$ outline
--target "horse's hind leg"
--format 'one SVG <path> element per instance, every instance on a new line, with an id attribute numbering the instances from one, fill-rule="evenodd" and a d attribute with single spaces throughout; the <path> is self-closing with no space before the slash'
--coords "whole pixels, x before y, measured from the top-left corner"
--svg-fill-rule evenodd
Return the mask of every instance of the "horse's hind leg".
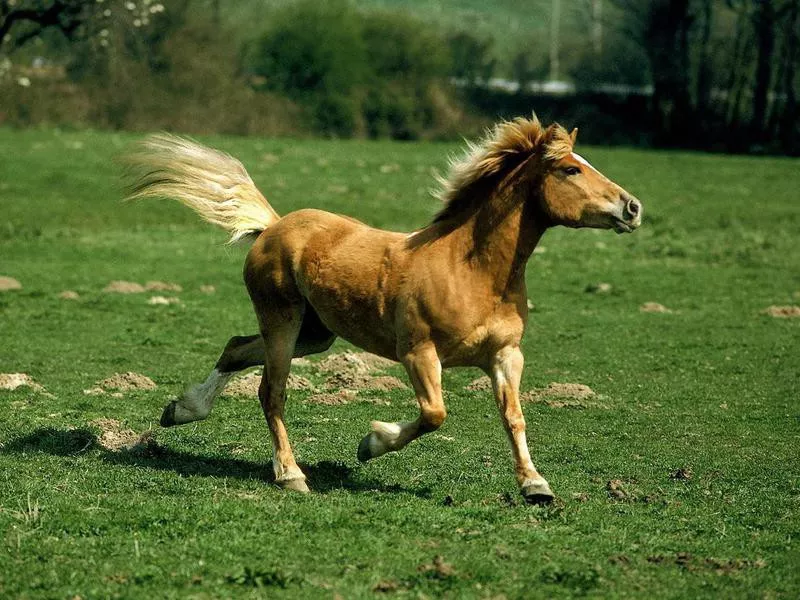
<path id="1" fill-rule="evenodd" d="M 264 345 L 262 336 L 257 334 L 250 336 L 234 336 L 229 340 L 215 366 L 204 382 L 193 386 L 186 391 L 180 399 L 172 402 L 165 407 L 160 422 L 162 426 L 167 427 L 205 419 L 211 411 L 216 396 L 221 392 L 232 375 L 238 371 L 251 367 L 264 364 Z"/>
<path id="2" fill-rule="evenodd" d="M 424 434 L 439 429 L 446 417 L 446 410 L 443 402 L 441 386 L 441 366 L 435 349 L 432 345 L 415 350 L 403 357 L 402 361 L 410 377 L 420 408 L 419 417 L 414 421 L 391 423 L 376 421 L 371 422 L 372 432 L 363 438 L 358 449 L 358 457 L 362 462 L 402 448 L 415 439 Z"/>
<path id="3" fill-rule="evenodd" d="M 304 492 L 309 491 L 305 481 L 305 476 L 299 468 L 295 460 L 288 437 L 284 421 L 284 410 L 286 399 L 286 384 L 301 325 L 303 306 L 263 314 L 262 307 L 256 307 L 262 326 L 265 349 L 265 366 L 259 390 L 259 399 L 270 431 L 273 450 L 273 457 L 272 461 L 276 484 L 286 489 Z"/>
<path id="4" fill-rule="evenodd" d="M 188 389 L 180 399 L 172 402 L 165 407 L 161 419 L 161 426 L 168 427 L 205 419 L 210 414 L 215 399 L 222 391 L 232 375 L 244 369 L 264 364 L 265 349 L 262 334 L 247 336 L 234 336 L 227 343 L 214 368 L 203 383 L 195 385 Z M 295 343 L 293 357 L 300 357 L 325 351 L 330 347 L 336 337 L 321 322 L 312 308 L 306 306 L 299 335 Z"/>

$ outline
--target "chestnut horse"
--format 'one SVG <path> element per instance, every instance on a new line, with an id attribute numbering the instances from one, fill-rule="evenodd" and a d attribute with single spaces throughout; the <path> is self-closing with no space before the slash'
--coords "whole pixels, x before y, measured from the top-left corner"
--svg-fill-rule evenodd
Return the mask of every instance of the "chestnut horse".
<path id="1" fill-rule="evenodd" d="M 207 418 L 215 398 L 235 371 L 257 365 L 265 365 L 258 396 L 271 434 L 275 480 L 283 488 L 307 492 L 306 477 L 296 463 L 284 423 L 286 384 L 292 358 L 325 351 L 339 336 L 372 353 L 403 363 L 420 407 L 415 420 L 393 423 L 375 421 L 357 449 L 361 462 L 401 449 L 419 436 L 439 428 L 447 416 L 440 383 L 443 367 L 477 366 L 490 376 L 499 412 L 512 447 L 516 477 L 523 496 L 530 502 L 548 502 L 554 497 L 547 482 L 534 467 L 528 449 L 518 390 L 524 361 L 520 346 L 528 315 L 525 270 L 527 262 L 546 229 L 559 225 L 633 231 L 641 224 L 642 204 L 573 151 L 577 130 L 570 134 L 557 124 L 544 128 L 535 117 L 497 124 L 478 145 L 470 145 L 463 159 L 452 162 L 449 176 L 440 183 L 444 207 L 429 225 L 410 234 L 376 230 L 354 219 L 315 209 L 302 209 L 280 218 L 255 186 L 242 165 L 231 156 L 167 134 L 150 137 L 129 157 L 136 179 L 129 198 L 171 197 L 191 207 L 204 219 L 226 229 L 234 239 L 254 237 L 244 268 L 244 279 L 259 322 L 260 335 L 232 337 L 205 383 L 195 386 L 165 408 L 161 421 L 164 427 Z"/>

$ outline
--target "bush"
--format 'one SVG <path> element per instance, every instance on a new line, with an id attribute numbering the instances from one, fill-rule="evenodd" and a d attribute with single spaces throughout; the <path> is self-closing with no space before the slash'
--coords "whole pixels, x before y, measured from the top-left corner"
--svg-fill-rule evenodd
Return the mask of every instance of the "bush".
<path id="1" fill-rule="evenodd" d="M 260 79 L 262 88 L 287 95 L 305 106 L 316 129 L 329 135 L 341 136 L 368 135 L 372 137 L 419 138 L 429 130 L 449 126 L 454 111 L 440 111 L 441 83 L 450 73 L 450 54 L 444 37 L 418 20 L 403 14 L 387 12 L 358 12 L 348 1 L 336 0 L 331 2 L 304 1 L 288 6 L 277 14 L 270 28 L 255 44 L 249 60 L 251 71 Z"/>

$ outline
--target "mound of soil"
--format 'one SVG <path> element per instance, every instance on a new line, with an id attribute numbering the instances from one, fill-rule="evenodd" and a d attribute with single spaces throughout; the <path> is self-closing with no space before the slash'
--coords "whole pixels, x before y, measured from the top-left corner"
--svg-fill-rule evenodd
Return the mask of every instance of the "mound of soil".
<path id="1" fill-rule="evenodd" d="M 160 291 L 181 292 L 184 290 L 179 284 L 159 281 L 148 281 L 145 285 L 145 290 L 150 291 Z"/>
<path id="2" fill-rule="evenodd" d="M 181 302 L 179 298 L 175 297 L 153 296 L 146 302 L 150 305 L 163 305 L 180 304 Z"/>
<path id="3" fill-rule="evenodd" d="M 259 370 L 234 379 L 227 384 L 223 393 L 230 396 L 247 397 L 254 397 L 258 395 L 258 390 L 260 385 L 262 374 Z M 316 388 L 311 381 L 304 377 L 290 373 L 287 382 L 287 390 L 312 390 Z"/>
<path id="4" fill-rule="evenodd" d="M 762 313 L 766 314 L 772 317 L 779 318 L 789 318 L 800 317 L 800 306 L 779 306 L 773 305 L 763 310 Z"/>
<path id="5" fill-rule="evenodd" d="M 110 282 L 103 290 L 104 292 L 128 294 L 137 293 L 142 293 L 146 291 L 144 287 L 138 283 L 120 280 L 116 280 Z"/>
<path id="6" fill-rule="evenodd" d="M 470 391 L 492 391 L 492 386 L 491 379 L 487 376 L 481 376 L 470 383 L 463 389 Z"/>
<path id="7" fill-rule="evenodd" d="M 36 382 L 28 375 L 24 373 L 0 373 L 0 390 L 14 390 L 20 387 L 27 387 L 36 392 L 46 392 L 45 388 Z"/>
<path id="8" fill-rule="evenodd" d="M 587 285 L 584 290 L 586 293 L 603 294 L 609 294 L 612 290 L 612 285 L 608 283 L 604 282 L 600 282 Z"/>
<path id="9" fill-rule="evenodd" d="M 99 418 L 89 422 L 100 429 L 101 433 L 97 441 L 104 448 L 111 451 L 118 451 L 124 448 L 131 448 L 136 445 L 140 438 L 137 433 L 129 429 L 122 429 L 121 423 L 115 419 L 107 418 Z"/>
<path id="10" fill-rule="evenodd" d="M 520 401 L 525 402 L 536 402 L 543 403 L 552 408 L 609 408 L 605 405 L 594 401 L 596 394 L 591 388 L 583 384 L 571 383 L 559 383 L 551 382 L 547 387 L 528 391 L 520 395 Z"/>
<path id="11" fill-rule="evenodd" d="M 156 389 L 156 384 L 147 376 L 132 372 L 117 373 L 101 381 L 96 382 L 94 387 L 90 389 L 84 390 L 84 394 L 91 395 L 101 395 L 110 392 L 115 392 L 121 395 L 124 392 Z"/>
<path id="12" fill-rule="evenodd" d="M 0 276 L 0 292 L 5 291 L 22 289 L 21 283 L 17 280 L 11 277 L 5 276 Z"/>
<path id="13" fill-rule="evenodd" d="M 374 376 L 358 373 L 343 371 L 332 374 L 325 383 L 326 388 L 357 390 L 371 390 L 386 391 L 394 389 L 409 389 L 399 378 L 391 376 Z"/>
<path id="14" fill-rule="evenodd" d="M 366 352 L 356 353 L 349 350 L 339 354 L 331 354 L 317 364 L 317 369 L 322 372 L 331 373 L 349 372 L 359 374 L 367 374 L 373 371 L 380 371 L 392 366 L 397 363 L 388 359 Z"/>
<path id="15" fill-rule="evenodd" d="M 307 398 L 306 402 L 314 404 L 335 405 L 342 405 L 351 403 L 356 399 L 357 393 L 355 390 L 350 390 L 344 389 L 331 392 L 323 392 L 316 394 L 314 394 Z"/>
<path id="16" fill-rule="evenodd" d="M 640 306 L 640 311 L 650 313 L 671 313 L 672 311 L 663 305 L 655 302 L 646 302 Z"/>
<path id="17" fill-rule="evenodd" d="M 78 300 L 80 297 L 78 293 L 74 291 L 70 290 L 65 290 L 60 293 L 58 297 L 61 299 L 70 300 Z"/>

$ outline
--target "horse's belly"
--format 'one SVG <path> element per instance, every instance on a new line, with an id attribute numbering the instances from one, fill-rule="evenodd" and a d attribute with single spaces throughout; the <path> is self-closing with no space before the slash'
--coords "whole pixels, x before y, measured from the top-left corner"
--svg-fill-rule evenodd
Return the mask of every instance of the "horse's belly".
<path id="1" fill-rule="evenodd" d="M 391 312 L 391 307 L 387 306 L 383 289 L 374 282 L 380 275 L 371 269 L 353 264 L 336 263 L 308 269 L 304 273 L 302 290 L 307 300 L 316 311 L 324 325 L 338 336 L 368 351 L 395 359 L 396 355 L 396 339 Z"/>
<path id="2" fill-rule="evenodd" d="M 363 349 L 396 360 L 396 339 L 393 329 L 386 322 L 378 310 L 374 302 L 360 300 L 351 296 L 346 299 L 334 299 L 318 292 L 308 295 L 308 300 L 319 316 L 324 325 L 337 335 Z"/>

